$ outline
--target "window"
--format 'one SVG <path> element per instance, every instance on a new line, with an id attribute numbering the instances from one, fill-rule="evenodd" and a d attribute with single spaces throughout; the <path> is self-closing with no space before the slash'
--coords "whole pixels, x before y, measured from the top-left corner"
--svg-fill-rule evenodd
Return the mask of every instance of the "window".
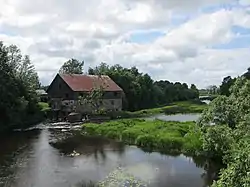
<path id="1" fill-rule="evenodd" d="M 61 89 L 61 84 L 59 82 L 59 89 Z"/>
<path id="2" fill-rule="evenodd" d="M 114 105 L 114 101 L 112 99 L 111 101 L 111 105 Z"/>
<path id="3" fill-rule="evenodd" d="M 65 98 L 68 98 L 69 96 L 67 92 L 65 95 Z"/>

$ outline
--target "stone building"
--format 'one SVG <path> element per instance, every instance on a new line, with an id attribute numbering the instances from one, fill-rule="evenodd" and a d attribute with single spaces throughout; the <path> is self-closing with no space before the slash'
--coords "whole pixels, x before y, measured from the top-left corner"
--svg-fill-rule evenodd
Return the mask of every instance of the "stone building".
<path id="1" fill-rule="evenodd" d="M 122 99 L 124 95 L 123 90 L 108 76 L 100 75 L 102 76 L 95 75 L 61 74 L 57 74 L 50 85 L 47 90 L 50 100 L 52 110 L 57 111 L 63 111 L 66 115 L 71 112 L 87 113 L 91 113 L 94 109 L 93 105 L 87 102 L 80 102 L 80 98 L 84 98 L 88 94 L 89 94 L 95 90 L 102 90 L 102 97 L 96 101 L 98 104 L 99 109 L 105 110 L 118 111 L 122 110 Z"/>

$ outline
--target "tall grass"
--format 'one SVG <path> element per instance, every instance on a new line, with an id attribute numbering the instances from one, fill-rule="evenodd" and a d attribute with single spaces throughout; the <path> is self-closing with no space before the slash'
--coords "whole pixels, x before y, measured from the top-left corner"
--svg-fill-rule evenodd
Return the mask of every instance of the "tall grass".
<path id="1" fill-rule="evenodd" d="M 85 130 L 88 135 L 100 135 L 105 137 L 122 141 L 128 144 L 132 144 L 152 151 L 154 150 L 162 152 L 171 153 L 183 153 L 195 155 L 197 151 L 201 150 L 201 135 L 199 131 L 194 122 L 169 122 L 158 120 L 151 121 L 147 121 L 142 119 L 125 119 L 121 120 L 117 120 L 108 122 L 101 124 L 85 124 Z"/>

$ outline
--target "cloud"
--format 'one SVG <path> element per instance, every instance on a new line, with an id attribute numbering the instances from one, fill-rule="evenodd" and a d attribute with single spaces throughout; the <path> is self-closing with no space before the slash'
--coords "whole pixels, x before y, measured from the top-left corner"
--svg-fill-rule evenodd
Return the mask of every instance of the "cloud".
<path id="1" fill-rule="evenodd" d="M 69 1 L 65 0 L 7 0 L 0 0 L 0 39 L 7 44 L 17 44 L 25 54 L 29 54 L 38 72 L 43 84 L 48 84 L 66 59 L 75 58 L 85 61 L 85 69 L 95 66 L 104 61 L 110 65 L 119 64 L 125 67 L 137 66 L 142 71 L 151 75 L 155 79 L 165 79 L 198 84 L 199 87 L 204 87 L 210 84 L 219 84 L 224 76 L 241 74 L 248 66 L 248 46 L 240 47 L 239 39 L 242 33 L 232 30 L 236 26 L 241 28 L 250 28 L 250 16 L 247 9 L 248 0 L 241 0 L 237 3 L 232 0 L 166 0 L 110 0 L 109 2 L 102 0 L 94 0 L 90 1 L 82 0 Z M 203 12 L 202 9 L 213 7 L 213 11 Z M 248 34 L 249 30 L 245 29 L 244 36 Z M 223 5 L 230 8 L 223 8 Z M 230 48 L 226 47 L 230 44 Z M 220 48 L 213 47 L 220 46 Z"/>

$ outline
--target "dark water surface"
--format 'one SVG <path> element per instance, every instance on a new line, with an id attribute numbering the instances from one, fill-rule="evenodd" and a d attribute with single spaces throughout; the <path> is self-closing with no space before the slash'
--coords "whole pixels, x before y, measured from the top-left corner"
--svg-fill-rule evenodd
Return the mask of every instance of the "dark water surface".
<path id="1" fill-rule="evenodd" d="M 4 136 L 0 137 L 1 146 L 0 147 L 0 186 L 7 187 L 65 187 L 78 186 L 82 183 L 91 181 L 96 182 L 103 180 L 109 173 L 115 170 L 119 167 L 125 168 L 136 177 L 145 181 L 150 181 L 150 186 L 159 187 L 204 187 L 211 183 L 211 178 L 213 174 L 212 170 L 205 171 L 201 166 L 203 162 L 182 156 L 165 156 L 158 153 L 147 153 L 133 146 L 126 146 L 120 143 L 101 138 L 85 137 L 78 135 L 74 135 L 59 143 L 51 143 L 55 138 L 66 134 L 69 132 L 63 132 L 59 129 L 51 129 L 46 128 L 38 130 L 34 129 L 26 132 L 17 132 Z M 80 153 L 80 155 L 73 157 L 72 152 Z"/>

